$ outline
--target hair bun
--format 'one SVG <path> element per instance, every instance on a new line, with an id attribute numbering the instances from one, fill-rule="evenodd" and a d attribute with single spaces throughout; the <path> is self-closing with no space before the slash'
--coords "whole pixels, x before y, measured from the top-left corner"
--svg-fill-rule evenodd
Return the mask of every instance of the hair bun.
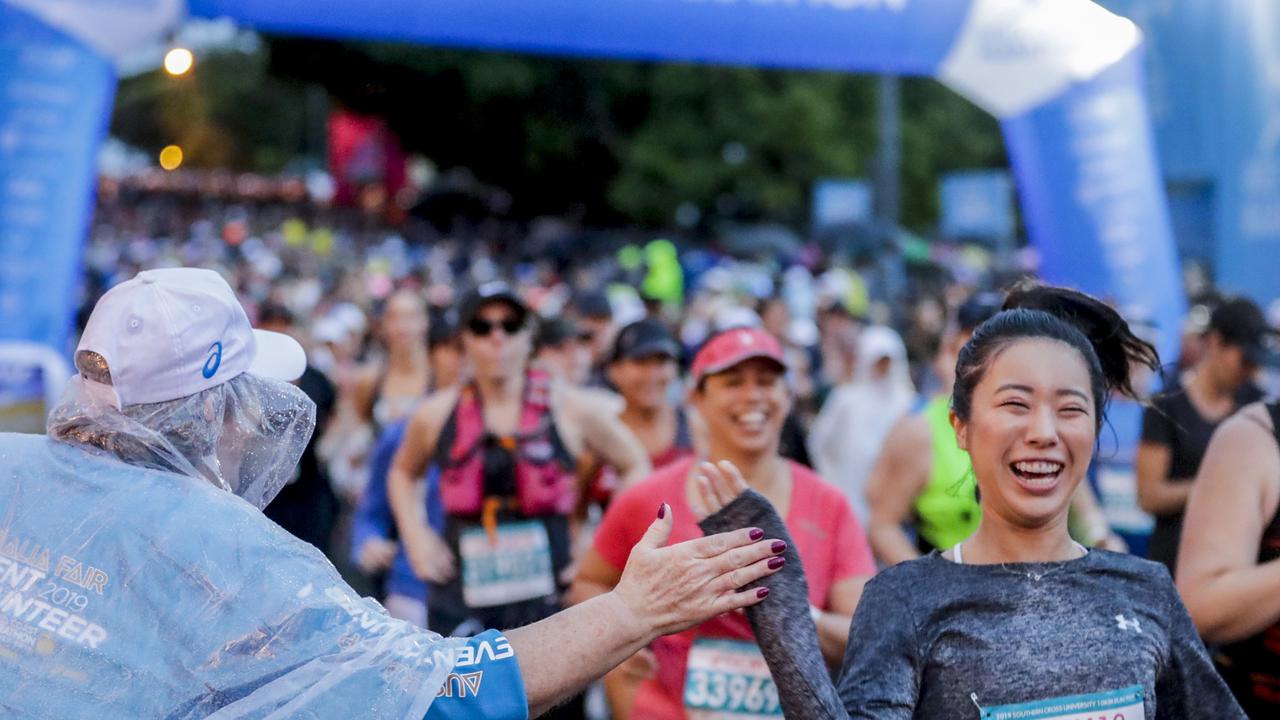
<path id="1" fill-rule="evenodd" d="M 1159 370 L 1159 357 L 1154 346 L 1135 335 L 1124 318 L 1114 308 L 1087 294 L 1069 288 L 1040 284 L 1024 284 L 1015 287 L 1007 295 L 1004 306 L 1006 310 L 1018 308 L 1043 311 L 1077 327 L 1094 347 L 1109 387 L 1132 397 L 1137 397 L 1131 385 L 1130 371 L 1131 364 L 1136 362 L 1155 370 Z"/>

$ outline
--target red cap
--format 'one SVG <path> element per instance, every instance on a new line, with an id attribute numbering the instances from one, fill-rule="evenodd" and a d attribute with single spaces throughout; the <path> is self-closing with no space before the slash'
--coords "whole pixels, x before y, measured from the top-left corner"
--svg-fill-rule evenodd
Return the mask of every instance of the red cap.
<path id="1" fill-rule="evenodd" d="M 754 358 L 764 358 L 774 361 L 783 371 L 787 369 L 782 347 L 778 340 L 766 331 L 755 328 L 739 328 L 720 333 L 707 341 L 694 357 L 691 370 L 692 377 L 695 383 L 700 383 L 705 377 L 723 372 L 741 363 Z"/>

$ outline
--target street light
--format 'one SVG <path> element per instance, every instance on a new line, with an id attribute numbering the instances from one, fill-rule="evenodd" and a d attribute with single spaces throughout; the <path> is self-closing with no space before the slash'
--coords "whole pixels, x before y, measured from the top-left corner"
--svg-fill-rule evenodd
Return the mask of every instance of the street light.
<path id="1" fill-rule="evenodd" d="M 176 169 L 182 164 L 184 156 L 182 149 L 176 145 L 169 145 L 162 149 L 159 155 L 159 163 L 162 168 L 167 171 L 171 171 Z"/>
<path id="2" fill-rule="evenodd" d="M 167 73 L 173 76 L 180 76 L 185 74 L 190 71 L 194 63 L 194 58 L 192 52 L 188 49 L 181 47 L 176 47 L 169 50 L 164 57 L 164 67 Z"/>

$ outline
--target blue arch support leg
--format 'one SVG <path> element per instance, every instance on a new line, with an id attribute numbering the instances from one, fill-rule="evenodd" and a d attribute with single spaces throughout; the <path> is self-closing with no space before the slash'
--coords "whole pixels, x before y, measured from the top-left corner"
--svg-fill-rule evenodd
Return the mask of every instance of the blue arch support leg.
<path id="1" fill-rule="evenodd" d="M 1168 362 L 1176 357 L 1186 307 L 1142 83 L 1141 53 L 1136 49 L 1102 73 L 1049 102 L 1023 114 L 1002 121 L 1031 239 L 1041 256 L 1041 274 L 1047 281 L 1073 285 L 1112 302 L 1131 318 L 1154 322 L 1159 332 L 1159 351 Z"/>
<path id="2" fill-rule="evenodd" d="M 0 340 L 32 341 L 63 351 L 69 336 L 81 272 L 81 252 L 89 219 L 96 173 L 97 149 L 106 128 L 115 87 L 114 71 L 108 59 L 25 12 L 0 1 Z"/>

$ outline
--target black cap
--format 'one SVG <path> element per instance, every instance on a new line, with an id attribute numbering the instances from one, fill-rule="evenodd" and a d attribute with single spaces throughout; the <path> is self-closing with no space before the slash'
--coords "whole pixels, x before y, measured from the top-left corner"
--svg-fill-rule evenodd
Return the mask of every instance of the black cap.
<path id="1" fill-rule="evenodd" d="M 558 347 L 570 341 L 585 339 L 585 331 L 575 323 L 563 317 L 555 317 L 551 318 L 540 318 L 533 342 L 534 352 L 550 347 Z"/>
<path id="2" fill-rule="evenodd" d="M 458 321 L 460 326 L 464 326 L 471 321 L 482 307 L 493 302 L 505 302 L 518 310 L 522 320 L 527 317 L 528 307 L 518 293 L 506 283 L 502 281 L 491 281 L 480 285 L 468 292 L 459 302 Z"/>
<path id="3" fill-rule="evenodd" d="M 1280 355 L 1277 351 L 1276 333 L 1269 325 L 1263 312 L 1257 304 L 1246 298 L 1235 298 L 1224 301 L 1212 311 L 1206 332 L 1216 332 L 1226 344 L 1240 347 L 1246 360 L 1256 365 L 1271 366 L 1280 365 Z"/>
<path id="4" fill-rule="evenodd" d="M 961 304 L 956 315 L 956 324 L 962 330 L 971 330 L 975 329 L 989 318 L 1001 311 L 1004 301 L 1004 296 L 1000 293 L 992 291 L 985 291 L 973 294 Z"/>
<path id="5" fill-rule="evenodd" d="M 681 347 L 674 336 L 664 323 L 652 318 L 646 318 L 632 323 L 624 327 L 618 332 L 614 342 L 611 361 L 630 359 L 659 355 L 668 357 L 674 360 L 679 360 L 681 353 Z"/>
<path id="6" fill-rule="evenodd" d="M 613 314 L 612 306 L 608 298 L 603 292 L 595 291 L 585 291 L 576 295 L 573 300 L 572 307 L 579 317 L 590 318 L 612 318 Z"/>

